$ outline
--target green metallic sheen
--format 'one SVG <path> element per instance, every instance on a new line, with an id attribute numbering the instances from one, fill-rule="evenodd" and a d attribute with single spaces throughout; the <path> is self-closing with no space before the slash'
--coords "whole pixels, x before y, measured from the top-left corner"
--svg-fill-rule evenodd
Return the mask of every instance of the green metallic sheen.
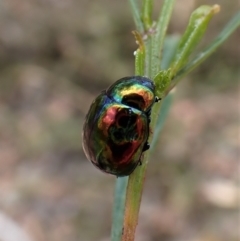
<path id="1" fill-rule="evenodd" d="M 155 87 L 152 81 L 144 77 L 136 76 L 132 76 L 123 78 L 117 81 L 106 90 L 101 93 L 94 101 L 91 105 L 84 124 L 83 131 L 83 149 L 88 159 L 98 168 L 104 172 L 118 176 L 125 176 L 130 175 L 141 161 L 142 153 L 149 148 L 148 144 L 150 115 L 151 108 L 155 100 Z"/>
<path id="2" fill-rule="evenodd" d="M 119 176 L 125 176 L 130 174 L 135 169 L 139 162 L 142 154 L 143 148 L 149 136 L 149 131 L 148 118 L 143 112 L 125 105 L 116 103 L 114 102 L 106 96 L 100 94 L 90 108 L 89 114 L 87 115 L 83 134 L 83 148 L 88 159 L 97 167 L 101 170 L 108 173 Z"/>
<path id="3" fill-rule="evenodd" d="M 139 76 L 134 76 L 130 77 L 127 77 L 120 79 L 117 81 L 107 89 L 106 94 L 115 100 L 116 102 L 125 104 L 129 106 L 133 107 L 145 112 L 149 111 L 154 103 L 155 103 L 155 92 L 154 94 L 155 88 L 154 83 L 149 79 L 145 77 Z"/>

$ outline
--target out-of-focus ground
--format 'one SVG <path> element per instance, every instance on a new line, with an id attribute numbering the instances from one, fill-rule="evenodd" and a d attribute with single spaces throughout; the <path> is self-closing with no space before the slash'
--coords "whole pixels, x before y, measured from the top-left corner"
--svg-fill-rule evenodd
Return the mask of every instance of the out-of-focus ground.
<path id="1" fill-rule="evenodd" d="M 9 0 L 0 2 L 0 217 L 0 241 L 27 241 L 19 238 L 13 228 L 19 228 L 34 241 L 110 241 L 111 213 L 115 178 L 104 174 L 95 169 L 85 158 L 81 145 L 81 130 L 85 115 L 94 96 L 116 80 L 134 73 L 134 64 L 133 51 L 137 48 L 131 32 L 134 27 L 127 1 L 47 0 Z M 238 30 L 211 58 L 180 83 L 175 93 L 174 102 L 157 147 L 148 168 L 142 202 L 136 240 L 141 241 L 240 241 L 239 204 L 239 107 L 239 67 L 240 51 L 239 45 L 240 33 Z M 222 10 L 213 20 L 201 45 L 205 46 L 212 40 L 239 8 L 239 1 L 193 1 L 177 1 L 168 34 L 181 34 L 184 30 L 191 11 L 201 4 L 221 4 Z M 160 1 L 156 1 L 155 14 L 160 10 Z"/>

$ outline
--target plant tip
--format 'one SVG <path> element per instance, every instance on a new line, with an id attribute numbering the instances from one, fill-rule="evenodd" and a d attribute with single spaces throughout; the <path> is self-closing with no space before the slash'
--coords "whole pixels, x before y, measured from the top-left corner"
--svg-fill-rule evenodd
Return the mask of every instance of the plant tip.
<path id="1" fill-rule="evenodd" d="M 212 9 L 214 14 L 218 13 L 218 11 L 219 13 L 221 9 L 220 5 L 216 4 L 214 5 L 213 5 Z"/>

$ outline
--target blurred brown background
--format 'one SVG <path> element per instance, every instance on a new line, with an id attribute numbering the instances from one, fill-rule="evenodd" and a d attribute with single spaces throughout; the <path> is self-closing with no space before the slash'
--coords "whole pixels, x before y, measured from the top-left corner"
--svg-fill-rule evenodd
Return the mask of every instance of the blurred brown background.
<path id="1" fill-rule="evenodd" d="M 136 45 L 131 32 L 134 28 L 133 22 L 127 1 L 47 0 L 9 0 L 0 2 L 0 241 L 28 241 L 15 232 L 18 227 L 34 241 L 110 241 L 111 213 L 115 178 L 101 173 L 87 161 L 81 147 L 81 133 L 84 117 L 94 96 L 116 80 L 134 73 L 134 60 L 133 55 Z M 233 34 L 218 51 L 179 85 L 175 93 L 174 102 L 157 147 L 148 169 L 136 237 L 140 241 L 239 241 L 239 190 L 237 169 L 239 168 L 239 41 L 240 35 L 239 31 Z M 205 46 L 212 40 L 239 8 L 238 0 L 224 1 L 183 0 L 176 3 L 169 29 L 169 34 L 180 34 L 184 31 L 191 11 L 201 4 L 221 4 L 221 11 L 212 21 L 201 46 Z M 156 1 L 155 15 L 160 9 L 161 1 Z"/>

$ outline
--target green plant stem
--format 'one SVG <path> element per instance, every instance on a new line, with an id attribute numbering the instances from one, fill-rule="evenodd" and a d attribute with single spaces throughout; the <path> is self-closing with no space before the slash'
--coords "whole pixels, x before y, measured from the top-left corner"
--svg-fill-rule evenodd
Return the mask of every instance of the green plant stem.
<path id="1" fill-rule="evenodd" d="M 119 177 L 121 178 L 117 178 L 115 188 L 114 201 L 114 205 L 112 219 L 111 241 L 120 241 L 121 239 L 122 234 L 122 230 L 124 215 L 125 206 L 126 192 L 128 181 L 128 177 Z"/>
<path id="2" fill-rule="evenodd" d="M 145 0 L 143 6 L 142 12 L 145 17 L 144 24 L 141 20 L 140 14 L 135 0 L 129 0 L 132 10 L 137 29 L 134 33 L 136 40 L 139 47 L 135 55 L 135 75 L 144 75 L 154 80 L 156 85 L 156 94 L 164 97 L 176 84 L 181 77 L 193 69 L 213 52 L 239 25 L 240 14 L 229 24 L 212 45 L 196 59 L 184 67 L 188 60 L 188 58 L 204 33 L 211 17 L 217 10 L 216 5 L 212 7 L 206 6 L 198 9 L 192 16 L 188 27 L 179 43 L 171 68 L 163 71 L 159 71 L 160 62 L 156 60 L 156 50 L 157 56 L 161 56 L 161 52 L 165 36 L 167 26 L 172 10 L 174 0 L 165 0 L 160 18 L 157 23 L 156 32 L 152 31 L 151 8 L 152 4 L 152 0 Z M 116 186 L 114 209 L 113 219 L 112 241 L 133 241 L 135 236 L 135 232 L 138 221 L 139 212 L 144 181 L 147 165 L 151 151 L 146 151 L 142 159 L 142 163 L 127 179 L 118 178 Z M 150 133 L 149 140 L 150 143 L 156 144 L 159 134 L 168 111 L 171 100 L 166 98 L 166 101 L 155 104 L 152 109 L 151 116 L 151 129 L 156 131 L 154 138 Z M 169 59 L 173 59 L 171 53 L 168 60 L 164 62 L 164 66 L 168 67 Z M 144 34 L 144 43 L 141 35 Z M 126 194 L 126 200 L 122 195 Z M 175 75 L 177 77 L 172 79 Z M 159 36 L 157 38 L 155 34 Z"/>
<path id="3" fill-rule="evenodd" d="M 114 241 L 120 241 L 122 236 L 123 225 L 123 221 L 125 208 L 126 193 L 128 182 L 128 177 L 120 177 L 122 178 L 117 178 L 116 183 L 115 191 L 115 195 L 113 211 L 113 217 L 111 235 L 111 240 Z M 145 53 L 145 47 L 141 36 L 138 31 L 133 31 L 136 41 L 139 47 L 138 48 L 135 52 L 135 75 L 139 75 L 142 76 L 144 75 Z"/>
<path id="4" fill-rule="evenodd" d="M 163 3 L 159 17 L 159 18 L 156 24 L 155 33 L 153 37 L 153 42 L 154 42 L 151 55 L 152 57 L 152 63 L 156 63 L 152 66 L 152 73 L 155 74 L 159 72 L 161 64 L 163 47 L 167 29 L 170 19 L 175 1 L 176 0 L 165 0 Z"/>
<path id="5" fill-rule="evenodd" d="M 149 78 L 152 79 L 153 79 L 152 73 L 151 69 L 152 71 L 152 58 L 151 56 L 152 52 L 151 50 L 153 42 L 152 36 L 148 36 L 148 38 L 146 42 L 145 43 L 146 51 L 145 64 L 144 75 Z"/>
<path id="6" fill-rule="evenodd" d="M 135 31 L 133 31 L 134 37 L 135 35 L 136 43 L 137 43 L 139 47 L 135 52 L 135 75 L 143 76 L 144 74 L 145 56 L 145 48 L 143 40 L 139 32 Z"/>
<path id="7" fill-rule="evenodd" d="M 136 227 L 138 222 L 138 218 L 141 200 L 142 193 L 144 182 L 147 165 L 149 159 L 150 151 L 144 153 L 144 157 L 142 160 L 142 165 L 135 169 L 135 170 L 129 177 L 126 195 L 125 212 L 124 217 L 123 232 L 122 241 L 133 241 L 134 239 Z M 138 67 L 138 64 L 135 58 L 136 70 L 145 67 L 144 72 L 147 77 L 153 78 L 157 73 L 157 68 L 152 68 L 153 65 L 159 65 L 159 61 L 152 62 L 153 58 L 152 57 L 153 53 L 152 49 L 155 48 L 156 50 L 155 44 L 157 44 L 158 48 L 162 48 L 163 41 L 166 31 L 160 32 L 161 38 L 157 40 L 158 39 L 153 39 L 152 33 L 149 34 L 145 43 L 145 49 L 146 53 L 145 58 L 145 66 Z M 156 125 L 158 114 L 160 109 L 161 103 L 159 103 L 153 107 L 151 117 L 151 128 L 153 129 Z M 169 12 L 165 13 L 168 17 L 172 9 L 173 8 L 169 7 L 164 9 Z M 149 141 L 151 144 L 152 135 L 149 136 Z M 162 23 L 167 24 L 168 21 L 161 21 Z M 157 41 L 162 41 L 161 44 Z M 159 29 L 162 28 L 158 25 Z M 167 4 L 167 1 L 164 2 Z M 163 28 L 165 29 L 165 25 Z M 149 10 L 146 11 L 149 12 Z"/>
<path id="8" fill-rule="evenodd" d="M 152 12 L 153 4 L 153 0 L 143 0 L 142 17 L 142 21 L 144 25 L 145 30 L 149 30 L 147 29 L 151 28 L 152 22 Z"/>
<path id="9" fill-rule="evenodd" d="M 151 148 L 154 149 L 155 149 L 155 147 L 159 138 L 159 135 L 161 131 L 162 130 L 170 109 L 171 104 L 172 104 L 173 95 L 174 94 L 170 93 L 163 100 L 159 115 L 158 116 L 156 124 L 154 131 L 153 138 L 151 144 Z"/>
<path id="10" fill-rule="evenodd" d="M 136 2 L 138 1 L 134 0 L 129 0 L 129 1 L 131 8 L 133 17 L 136 27 L 139 32 L 143 32 L 144 30 L 144 26 L 141 20 L 140 12 Z"/>

